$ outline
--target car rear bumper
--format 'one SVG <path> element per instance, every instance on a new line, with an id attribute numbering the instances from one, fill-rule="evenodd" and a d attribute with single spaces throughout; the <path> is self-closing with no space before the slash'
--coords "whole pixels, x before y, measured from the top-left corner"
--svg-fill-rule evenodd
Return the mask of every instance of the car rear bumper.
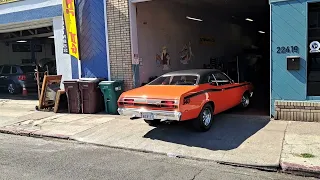
<path id="1" fill-rule="evenodd" d="M 118 108 L 118 113 L 121 115 L 129 116 L 137 118 L 144 118 L 145 120 L 144 116 L 145 115 L 147 114 L 152 116 L 152 118 L 146 120 L 151 120 L 158 119 L 162 120 L 179 121 L 181 120 L 181 112 L 175 111 L 168 111 L 154 110 L 150 110 L 134 108 Z"/>

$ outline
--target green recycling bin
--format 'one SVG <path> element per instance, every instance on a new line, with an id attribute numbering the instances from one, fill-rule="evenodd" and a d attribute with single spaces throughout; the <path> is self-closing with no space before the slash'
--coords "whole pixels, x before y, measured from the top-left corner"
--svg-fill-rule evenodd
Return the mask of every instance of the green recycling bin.
<path id="1" fill-rule="evenodd" d="M 122 81 L 102 81 L 99 83 L 99 87 L 103 93 L 105 106 L 105 110 L 107 114 L 118 114 L 117 110 L 118 108 L 118 107 L 117 103 L 118 99 L 124 90 L 124 82 Z"/>

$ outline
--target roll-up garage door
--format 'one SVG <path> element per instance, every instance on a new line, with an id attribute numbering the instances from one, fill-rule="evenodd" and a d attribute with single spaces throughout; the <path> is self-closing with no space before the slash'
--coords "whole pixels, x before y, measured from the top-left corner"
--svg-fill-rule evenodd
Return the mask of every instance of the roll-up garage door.
<path id="1" fill-rule="evenodd" d="M 52 18 L 48 18 L 50 19 L 43 19 L 39 20 L 29 21 L 18 23 L 6 24 L 0 25 L 0 33 L 4 33 L 20 31 L 24 30 L 40 28 L 45 27 L 52 26 L 53 24 Z"/>

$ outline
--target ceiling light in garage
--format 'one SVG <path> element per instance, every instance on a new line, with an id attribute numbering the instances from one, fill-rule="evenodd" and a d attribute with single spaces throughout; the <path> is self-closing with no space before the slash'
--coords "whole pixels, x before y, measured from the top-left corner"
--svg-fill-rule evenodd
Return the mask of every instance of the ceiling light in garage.
<path id="1" fill-rule="evenodd" d="M 253 20 L 254 19 L 247 18 L 244 20 L 252 22 Z"/>
<path id="2" fill-rule="evenodd" d="M 260 32 L 258 33 L 265 34 L 265 32 L 263 31 L 257 31 Z"/>
<path id="3" fill-rule="evenodd" d="M 15 42 L 22 43 L 26 43 L 28 41 L 24 40 L 19 40 Z"/>
<path id="4" fill-rule="evenodd" d="M 198 21 L 202 22 L 204 20 L 200 19 L 187 16 L 185 17 L 190 20 Z"/>

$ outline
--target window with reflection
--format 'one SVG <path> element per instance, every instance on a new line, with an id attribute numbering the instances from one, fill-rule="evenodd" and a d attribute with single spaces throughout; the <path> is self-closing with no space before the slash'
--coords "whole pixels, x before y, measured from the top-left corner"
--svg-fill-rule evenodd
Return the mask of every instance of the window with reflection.
<path id="1" fill-rule="evenodd" d="M 308 43 L 307 70 L 307 95 L 310 96 L 320 96 L 320 52 L 312 52 L 311 54 L 310 50 L 311 50 L 309 46 L 312 42 L 316 41 L 320 42 L 320 3 L 309 3 L 308 6 Z"/>

